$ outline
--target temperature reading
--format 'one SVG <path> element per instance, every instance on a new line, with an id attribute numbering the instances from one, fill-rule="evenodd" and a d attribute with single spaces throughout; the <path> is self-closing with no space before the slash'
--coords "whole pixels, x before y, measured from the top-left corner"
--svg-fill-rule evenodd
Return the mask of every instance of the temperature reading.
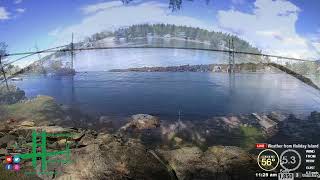
<path id="1" fill-rule="evenodd" d="M 270 149 L 266 149 L 261 152 L 260 153 L 257 160 L 260 168 L 265 171 L 271 171 L 277 168 L 277 167 L 279 163 L 279 157 L 277 153 L 274 150 Z"/>
<path id="2" fill-rule="evenodd" d="M 266 159 L 265 158 L 260 161 L 262 161 L 261 164 L 263 166 L 271 166 L 272 164 L 275 160 L 274 158 L 270 158 Z"/>

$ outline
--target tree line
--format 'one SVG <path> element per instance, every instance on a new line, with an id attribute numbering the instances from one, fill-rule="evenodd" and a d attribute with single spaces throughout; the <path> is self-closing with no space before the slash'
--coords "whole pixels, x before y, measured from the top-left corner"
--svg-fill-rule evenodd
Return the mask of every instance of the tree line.
<path id="1" fill-rule="evenodd" d="M 180 38 L 186 40 L 196 40 L 196 41 L 209 43 L 211 48 L 218 49 L 228 49 L 228 40 L 233 39 L 235 47 L 235 50 L 238 50 L 255 53 L 261 53 L 261 51 L 246 41 L 234 35 L 226 33 L 206 30 L 196 27 L 181 26 L 170 24 L 140 24 L 127 27 L 121 28 L 113 32 L 108 32 L 108 31 L 96 33 L 90 37 L 86 38 L 82 44 L 85 42 L 88 43 L 92 43 L 104 39 L 108 37 L 114 37 L 117 39 L 125 38 L 128 41 L 133 40 L 140 37 L 146 37 L 151 36 L 173 38 L 173 37 Z"/>

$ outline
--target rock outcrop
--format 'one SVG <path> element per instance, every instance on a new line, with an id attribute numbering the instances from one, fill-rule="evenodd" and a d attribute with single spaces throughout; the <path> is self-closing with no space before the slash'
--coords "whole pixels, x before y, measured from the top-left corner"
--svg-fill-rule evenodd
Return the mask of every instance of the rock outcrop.
<path id="1" fill-rule="evenodd" d="M 69 137 L 47 137 L 47 149 L 50 151 L 65 150 L 67 142 L 70 144 L 71 152 L 71 162 L 66 164 L 48 164 L 48 171 L 62 172 L 64 173 L 54 175 L 55 179 L 64 179 L 68 178 L 77 179 L 167 179 L 206 179 L 231 177 L 235 179 L 249 176 L 251 172 L 252 156 L 239 148 L 233 147 L 216 146 L 210 147 L 206 150 L 202 150 L 195 146 L 183 146 L 182 139 L 174 138 L 177 142 L 181 144 L 180 148 L 173 150 L 157 147 L 154 149 L 150 149 L 143 144 L 140 139 L 130 138 L 122 138 L 121 135 L 117 135 L 106 133 L 99 133 L 93 130 L 78 128 L 68 128 L 55 125 L 51 126 L 42 125 L 38 126 L 32 121 L 23 121 L 10 124 L 0 137 L 0 144 L 4 147 L 14 147 L 3 153 L 24 153 L 31 152 L 31 134 L 33 129 L 38 132 L 45 131 L 49 134 L 73 134 Z M 24 167 L 31 167 L 31 160 L 22 162 Z M 52 179 L 53 175 L 38 175 L 43 179 Z M 59 158 L 64 159 L 63 155 L 54 157 L 48 157 L 48 161 Z M 244 171 L 236 164 L 247 165 L 247 171 Z M 5 126 L 11 122 L 4 122 Z M 37 161 L 39 168 L 41 161 Z"/>
<path id="2" fill-rule="evenodd" d="M 43 179 L 135 179 L 249 179 L 254 179 L 253 175 L 257 168 L 255 155 L 248 153 L 254 146 L 256 142 L 265 142 L 280 141 L 288 143 L 292 140 L 297 141 L 314 143 L 319 141 L 313 138 L 320 136 L 320 113 L 314 112 L 305 120 L 299 119 L 292 115 L 288 116 L 284 114 L 274 112 L 270 113 L 257 113 L 241 115 L 234 115 L 219 117 L 213 117 L 205 121 L 192 121 L 160 122 L 159 118 L 150 115 L 142 114 L 133 115 L 127 124 L 114 133 L 107 131 L 65 125 L 63 121 L 72 121 L 71 116 L 67 115 L 60 106 L 56 104 L 52 98 L 44 96 L 40 96 L 35 99 L 9 105 L 1 105 L 2 109 L 5 113 L 0 115 L 0 153 L 1 157 L 10 153 L 28 153 L 32 151 L 31 145 L 32 141 L 31 135 L 34 130 L 38 132 L 45 131 L 49 134 L 71 134 L 67 137 L 55 136 L 47 136 L 47 147 L 48 151 L 66 150 L 66 144 L 69 144 L 71 161 L 66 164 L 48 164 L 48 170 L 63 173 L 54 175 L 38 175 Z M 114 126 L 108 117 L 100 117 L 98 123 L 102 126 Z M 23 161 L 23 167 L 31 167 L 31 160 Z M 48 157 L 48 160 L 63 159 L 64 155 L 53 157 Z M 39 168 L 41 161 L 37 161 Z M 41 148 L 36 150 L 40 152 Z"/>
<path id="3" fill-rule="evenodd" d="M 194 147 L 183 147 L 179 149 L 166 151 L 160 151 L 159 154 L 164 157 L 164 158 L 174 170 L 179 180 L 180 179 L 240 179 L 254 179 L 253 175 L 256 169 L 257 171 L 255 157 L 250 155 L 243 150 L 239 148 L 235 147 L 223 146 L 214 146 L 210 147 L 205 151 L 200 150 L 198 147 L 192 146 Z"/>
<path id="4" fill-rule="evenodd" d="M 148 129 L 152 129 L 160 126 L 160 120 L 156 117 L 151 115 L 145 114 L 136 114 L 131 117 L 131 119 L 125 126 L 121 127 L 122 130 L 126 130 L 130 129 L 135 130 L 135 129 L 140 130 Z"/>

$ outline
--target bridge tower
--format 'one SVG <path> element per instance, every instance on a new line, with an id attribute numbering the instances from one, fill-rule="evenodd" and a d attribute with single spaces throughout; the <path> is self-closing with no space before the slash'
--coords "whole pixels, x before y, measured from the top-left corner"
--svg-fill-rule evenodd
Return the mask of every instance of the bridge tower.
<path id="1" fill-rule="evenodd" d="M 232 37 L 232 68 L 233 74 L 235 71 L 235 49 L 234 44 L 234 40 Z"/>
<path id="2" fill-rule="evenodd" d="M 72 33 L 71 48 L 71 52 L 70 50 L 71 54 L 71 69 L 74 69 L 74 34 Z"/>
<path id="3" fill-rule="evenodd" d="M 231 52 L 230 43 L 231 45 L 230 39 L 228 39 L 227 46 L 228 46 L 228 50 L 229 60 L 228 72 L 231 73 Z"/>
<path id="4" fill-rule="evenodd" d="M 233 38 L 229 39 L 228 38 L 228 42 L 229 58 L 229 65 L 228 72 L 230 73 L 234 73 L 235 71 L 235 60 L 234 43 Z"/>

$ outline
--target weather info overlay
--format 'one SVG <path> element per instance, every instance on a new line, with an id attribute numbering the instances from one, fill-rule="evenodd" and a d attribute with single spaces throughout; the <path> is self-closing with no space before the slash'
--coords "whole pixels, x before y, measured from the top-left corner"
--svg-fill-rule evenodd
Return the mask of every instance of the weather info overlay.
<path id="1" fill-rule="evenodd" d="M 318 158 L 319 148 L 319 144 L 273 144 L 259 143 L 255 145 L 258 152 L 257 162 L 259 167 L 261 171 L 256 173 L 256 177 L 259 178 L 286 180 L 301 179 L 320 179 L 319 170 L 319 163 Z"/>

